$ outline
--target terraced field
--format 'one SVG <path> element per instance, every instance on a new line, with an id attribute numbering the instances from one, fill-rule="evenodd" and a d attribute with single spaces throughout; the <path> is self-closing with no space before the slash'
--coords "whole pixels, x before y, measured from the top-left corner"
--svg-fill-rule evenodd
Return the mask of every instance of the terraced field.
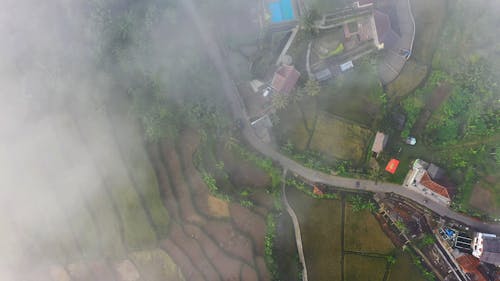
<path id="1" fill-rule="evenodd" d="M 158 177 L 163 196 L 172 221 L 169 232 L 168 238 L 161 240 L 161 247 L 170 254 L 173 259 L 180 267 L 187 280 L 270 280 L 270 276 L 264 261 L 264 247 L 265 217 L 266 209 L 261 213 L 243 207 L 236 203 L 231 203 L 215 198 L 209 194 L 208 188 L 193 163 L 192 157 L 199 145 L 201 139 L 195 131 L 187 130 L 181 134 L 177 143 L 165 142 L 155 147 L 150 148 L 150 155 Z"/>

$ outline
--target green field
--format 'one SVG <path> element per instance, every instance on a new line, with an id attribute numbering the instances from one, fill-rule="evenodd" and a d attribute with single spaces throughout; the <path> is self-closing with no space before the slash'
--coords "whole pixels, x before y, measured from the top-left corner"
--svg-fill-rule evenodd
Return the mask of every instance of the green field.
<path id="1" fill-rule="evenodd" d="M 290 203 L 293 207 L 298 217 L 301 230 L 305 256 L 308 268 L 308 273 L 311 280 L 341 280 L 341 264 L 342 252 L 341 245 L 342 241 L 341 234 L 342 220 L 341 215 L 342 205 L 340 200 L 318 200 L 306 196 L 294 189 L 290 189 L 289 194 Z"/>
<path id="2" fill-rule="evenodd" d="M 356 212 L 352 210 L 351 206 L 347 205 L 345 211 L 345 224 L 344 229 L 345 245 L 345 249 L 351 251 L 361 251 L 370 253 L 389 254 L 394 250 L 394 246 L 388 237 L 381 231 L 379 223 L 371 213 L 365 210 Z"/>
<path id="3" fill-rule="evenodd" d="M 386 266 L 387 262 L 385 258 L 371 257 L 358 255 L 348 254 L 345 257 L 345 281 L 383 281 L 386 270 Z"/>
<path id="4" fill-rule="evenodd" d="M 370 127 L 381 111 L 383 102 L 382 96 L 383 90 L 379 82 L 378 77 L 373 67 L 370 63 L 370 59 L 367 58 L 362 60 L 354 62 L 354 69 L 331 80 L 323 87 L 319 96 L 319 108 L 331 114 L 340 116 L 347 119 L 364 125 Z"/>
<path id="5" fill-rule="evenodd" d="M 349 280 L 353 281 L 364 280 L 383 281 L 386 274 L 394 274 L 393 280 L 407 280 L 398 278 L 405 272 L 412 273 L 411 281 L 424 280 L 422 276 L 409 257 L 400 249 L 395 248 L 391 241 L 384 233 L 374 216 L 368 211 L 353 212 L 348 203 L 343 204 L 343 199 L 315 199 L 290 186 L 287 190 L 287 197 L 299 220 L 309 278 L 313 280 L 324 281 L 336 280 L 345 281 Z M 388 264 L 388 256 L 394 257 L 396 261 L 395 265 Z M 345 221 L 342 217 L 343 205 L 345 205 Z"/>
<path id="6" fill-rule="evenodd" d="M 405 252 L 400 251 L 396 255 L 396 262 L 391 267 L 391 269 L 388 275 L 388 281 L 398 281 L 402 280 L 409 281 L 419 281 L 424 280 L 421 274 L 417 268 L 413 264 L 411 257 Z"/>

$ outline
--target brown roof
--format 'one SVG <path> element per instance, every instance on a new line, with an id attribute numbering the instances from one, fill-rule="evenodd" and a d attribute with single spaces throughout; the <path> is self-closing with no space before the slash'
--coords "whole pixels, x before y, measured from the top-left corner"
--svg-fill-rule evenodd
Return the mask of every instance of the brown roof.
<path id="1" fill-rule="evenodd" d="M 467 254 L 461 256 L 456 259 L 457 263 L 461 266 L 465 273 L 468 273 L 474 276 L 472 280 L 477 281 L 487 281 L 487 280 L 483 275 L 478 269 L 478 268 L 480 261 L 475 257 L 471 255 Z"/>
<path id="2" fill-rule="evenodd" d="M 375 138 L 372 148 L 372 151 L 376 153 L 380 153 L 382 151 L 386 144 L 388 140 L 388 139 L 387 135 L 386 135 L 381 132 L 377 132 Z"/>
<path id="3" fill-rule="evenodd" d="M 432 180 L 427 172 L 425 172 L 420 181 L 420 185 L 421 184 L 434 192 L 440 195 L 449 199 L 451 199 L 448 192 L 447 188 L 437 183 Z"/>
<path id="4" fill-rule="evenodd" d="M 292 66 L 286 65 L 282 65 L 275 73 L 271 85 L 278 93 L 289 94 L 294 88 L 300 76 L 300 72 L 299 72 Z"/>

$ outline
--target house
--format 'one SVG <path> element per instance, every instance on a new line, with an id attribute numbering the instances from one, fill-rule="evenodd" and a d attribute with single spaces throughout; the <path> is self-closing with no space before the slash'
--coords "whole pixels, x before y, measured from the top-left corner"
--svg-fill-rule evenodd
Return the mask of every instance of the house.
<path id="1" fill-rule="evenodd" d="M 416 159 L 413 164 L 412 168 L 406 177 L 404 185 L 409 188 L 414 190 L 422 194 L 432 200 L 449 206 L 451 202 L 451 197 L 449 193 L 448 188 L 440 184 L 435 181 L 436 178 L 432 178 L 429 171 L 430 164 L 420 159 Z M 431 173 L 435 174 L 434 170 L 431 170 Z"/>
<path id="2" fill-rule="evenodd" d="M 478 266 L 479 268 L 480 261 L 479 259 L 469 254 L 464 254 L 455 259 L 457 260 L 456 261 L 465 273 L 469 275 L 471 278 L 471 280 L 478 281 L 486 281 L 489 280 L 485 278 L 483 274 L 479 271 Z"/>
<path id="3" fill-rule="evenodd" d="M 297 82 L 300 76 L 300 72 L 297 71 L 293 66 L 289 65 L 281 65 L 276 71 L 271 82 L 271 86 L 275 92 L 282 94 L 289 94 L 294 89 Z"/>
<path id="4" fill-rule="evenodd" d="M 472 247 L 473 253 L 472 251 L 473 256 L 477 257 L 480 261 L 498 266 L 500 266 L 500 238 L 493 234 L 480 233 L 476 233 L 473 240 Z"/>
<path id="5" fill-rule="evenodd" d="M 391 48 L 395 46 L 398 41 L 400 37 L 393 29 L 391 23 L 390 17 L 382 11 L 375 9 L 373 13 L 373 18 L 374 22 L 373 26 L 375 27 L 373 31 L 374 44 L 378 49 Z"/>
<path id="6" fill-rule="evenodd" d="M 375 137 L 374 142 L 372 146 L 372 151 L 375 155 L 377 157 L 383 150 L 386 145 L 389 137 L 381 132 L 377 132 Z"/>

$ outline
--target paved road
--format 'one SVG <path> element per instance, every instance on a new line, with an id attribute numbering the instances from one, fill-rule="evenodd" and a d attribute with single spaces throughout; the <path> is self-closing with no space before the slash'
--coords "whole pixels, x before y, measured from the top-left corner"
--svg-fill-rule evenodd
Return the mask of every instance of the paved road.
<path id="1" fill-rule="evenodd" d="M 223 52 L 216 42 L 214 36 L 201 19 L 191 0 L 186 0 L 181 2 L 194 22 L 205 44 L 205 47 L 215 66 L 217 71 L 220 75 L 222 90 L 226 98 L 235 119 L 241 119 L 245 125 L 242 132 L 248 143 L 261 153 L 277 162 L 284 168 L 300 176 L 309 181 L 328 185 L 350 189 L 377 192 L 393 193 L 411 200 L 426 207 L 431 210 L 440 215 L 463 223 L 483 232 L 492 233 L 500 235 L 500 224 L 488 223 L 483 222 L 456 212 L 431 200 L 426 200 L 424 196 L 400 185 L 388 183 L 378 183 L 368 180 L 360 180 L 330 175 L 307 168 L 280 153 L 269 145 L 261 141 L 255 134 L 249 123 L 249 119 L 243 102 L 236 87 L 234 82 L 231 78 L 227 67 L 223 58 Z"/>

